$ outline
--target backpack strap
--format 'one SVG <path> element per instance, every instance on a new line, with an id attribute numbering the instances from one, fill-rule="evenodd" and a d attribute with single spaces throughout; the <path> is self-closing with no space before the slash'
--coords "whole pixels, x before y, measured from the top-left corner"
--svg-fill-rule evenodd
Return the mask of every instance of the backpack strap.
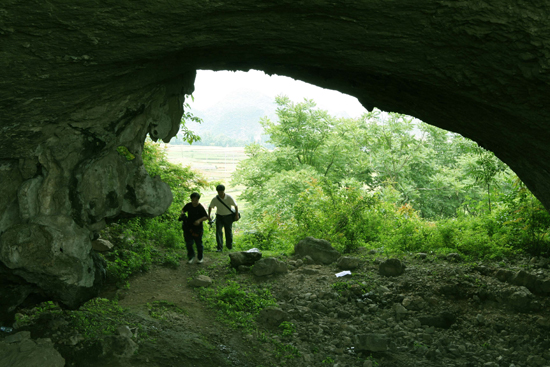
<path id="1" fill-rule="evenodd" d="M 215 196 L 217 197 L 218 201 L 222 203 L 230 212 L 234 213 L 228 205 L 223 202 L 219 196 L 220 195 Z"/>

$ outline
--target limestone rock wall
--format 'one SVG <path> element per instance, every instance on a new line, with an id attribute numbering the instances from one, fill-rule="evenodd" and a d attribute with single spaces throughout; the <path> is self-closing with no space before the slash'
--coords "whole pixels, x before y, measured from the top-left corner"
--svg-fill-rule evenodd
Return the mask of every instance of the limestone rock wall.
<path id="1" fill-rule="evenodd" d="M 105 275 L 100 262 L 94 260 L 91 250 L 91 241 L 95 233 L 104 227 L 106 218 L 112 218 L 122 214 L 152 216 L 160 215 L 170 206 L 172 197 L 169 187 L 158 178 L 151 178 L 145 170 L 140 156 L 147 133 L 154 139 L 169 139 L 177 133 L 183 109 L 184 96 L 193 90 L 194 72 L 184 77 L 115 99 L 89 109 L 73 112 L 61 123 L 38 129 L 46 138 L 34 145 L 29 141 L 25 157 L 2 159 L 0 168 L 0 261 L 3 265 L 0 272 L 15 283 L 31 283 L 44 293 L 74 307 L 95 294 Z M 128 150 L 135 158 L 118 153 L 119 146 Z"/>
<path id="2" fill-rule="evenodd" d="M 139 158 L 145 134 L 168 141 L 177 131 L 184 95 L 192 92 L 195 69 L 234 70 L 258 69 L 292 77 L 356 96 L 366 106 L 410 114 L 430 123 L 466 135 L 491 150 L 512 167 L 544 204 L 550 208 L 550 113 L 548 105 L 550 77 L 550 2 L 519 0 L 401 0 L 393 1 L 333 0 L 291 1 L 155 0 L 82 0 L 77 3 L 60 0 L 4 0 L 0 5 L 0 271 L 14 281 L 29 282 L 70 304 L 77 304 L 83 290 L 93 289 L 101 273 L 90 252 L 90 238 L 106 218 L 122 214 L 159 215 L 171 202 L 167 186 L 147 176 Z M 130 162 L 116 152 L 118 147 L 124 146 L 137 157 Z"/>

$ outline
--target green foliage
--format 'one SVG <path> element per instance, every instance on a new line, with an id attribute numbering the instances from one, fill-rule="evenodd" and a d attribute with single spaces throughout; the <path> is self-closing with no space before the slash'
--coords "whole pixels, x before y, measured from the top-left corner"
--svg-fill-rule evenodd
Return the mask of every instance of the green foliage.
<path id="1" fill-rule="evenodd" d="M 34 323 L 43 316 L 48 320 L 55 319 L 65 319 L 68 323 L 68 327 L 71 331 L 80 335 L 87 341 L 93 341 L 101 339 L 107 335 L 118 335 L 117 328 L 124 325 L 136 330 L 138 339 L 148 337 L 142 326 L 134 322 L 131 314 L 125 309 L 119 306 L 116 301 L 112 301 L 101 298 L 94 298 L 86 303 L 76 310 L 63 310 L 52 301 L 44 302 L 30 310 L 21 310 L 17 318 L 18 327 L 23 327 Z"/>
<path id="2" fill-rule="evenodd" d="M 249 204 L 250 215 L 247 230 L 238 240 L 246 246 L 269 250 L 291 251 L 295 243 L 307 236 L 326 239 L 341 252 L 354 252 L 358 247 L 377 248 L 392 252 L 430 251 L 435 252 L 458 252 L 471 257 L 507 257 L 524 249 L 538 254 L 548 249 L 547 233 L 550 226 L 550 216 L 526 188 L 511 182 L 509 169 L 491 153 L 471 141 L 460 136 L 428 125 L 408 116 L 374 110 L 358 119 L 335 119 L 317 108 L 313 100 L 295 104 L 283 95 L 276 98 L 278 122 L 265 119 L 261 122 L 276 148 L 271 151 L 258 145 L 249 145 L 246 149 L 247 159 L 240 162 L 232 183 L 246 185 L 241 198 Z"/>
<path id="3" fill-rule="evenodd" d="M 135 159 L 135 155 L 130 152 L 127 147 L 123 146 L 120 146 L 116 148 L 118 153 L 129 161 Z"/>
<path id="4" fill-rule="evenodd" d="M 192 123 L 201 124 L 203 120 L 189 111 L 191 109 L 190 105 L 187 101 L 184 105 L 184 111 L 181 119 L 180 134 L 182 141 L 186 142 L 190 144 L 201 140 L 200 136 L 199 136 L 189 129 L 187 125 L 188 123 Z M 195 98 L 191 95 L 186 95 L 185 97 L 190 98 L 193 102 Z"/>
<path id="5" fill-rule="evenodd" d="M 234 328 L 239 328 L 247 330 L 254 329 L 255 322 L 255 318 L 263 308 L 276 305 L 275 299 L 268 288 L 245 288 L 240 284 L 229 279 L 223 286 L 219 286 L 217 289 L 211 288 L 204 288 L 200 290 L 201 299 L 205 300 L 211 307 L 216 309 L 219 320 Z"/>
<path id="6" fill-rule="evenodd" d="M 283 337 L 290 337 L 296 330 L 296 325 L 292 323 L 287 321 L 283 321 L 278 327 L 284 331 L 282 333 Z"/>

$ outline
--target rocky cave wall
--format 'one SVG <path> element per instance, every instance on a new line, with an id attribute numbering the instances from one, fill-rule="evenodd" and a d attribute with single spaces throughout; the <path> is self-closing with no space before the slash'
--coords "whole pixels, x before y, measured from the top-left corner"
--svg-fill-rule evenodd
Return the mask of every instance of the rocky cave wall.
<path id="1" fill-rule="evenodd" d="M 409 114 L 431 124 L 463 134 L 491 150 L 510 166 L 549 209 L 550 205 L 550 134 L 548 100 L 550 44 L 550 3 L 518 0 L 454 1 L 433 0 L 235 1 L 208 0 L 156 1 L 84 0 L 74 3 L 59 0 L 41 1 L 5 0 L 0 5 L 0 272 L 10 306 L 38 289 L 72 307 L 93 294 L 102 277 L 101 265 L 91 252 L 90 241 L 107 219 L 121 215 L 158 215 L 168 207 L 172 197 L 166 184 L 147 176 L 139 156 L 147 133 L 154 139 L 168 141 L 177 133 L 185 94 L 192 93 L 195 69 L 236 70 L 258 69 L 295 78 L 356 96 L 365 106 Z M 116 152 L 118 147 L 124 146 L 137 158 L 129 160 Z"/>

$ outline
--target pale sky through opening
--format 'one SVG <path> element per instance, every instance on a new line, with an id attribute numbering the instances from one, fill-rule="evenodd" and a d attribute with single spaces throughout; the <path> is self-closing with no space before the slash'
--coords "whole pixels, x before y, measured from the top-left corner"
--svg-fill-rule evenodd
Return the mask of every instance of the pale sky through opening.
<path id="1" fill-rule="evenodd" d="M 215 104 L 226 96 L 244 89 L 257 91 L 273 98 L 279 94 L 286 94 L 293 102 L 302 102 L 304 98 L 312 99 L 317 103 L 317 107 L 324 110 L 335 116 L 341 116 L 343 111 L 350 117 L 359 117 L 367 111 L 356 98 L 333 90 L 325 89 L 287 77 L 275 75 L 270 76 L 261 71 L 253 70 L 245 72 L 198 70 L 195 83 L 194 102 L 190 102 L 191 107 L 203 110 Z"/>

